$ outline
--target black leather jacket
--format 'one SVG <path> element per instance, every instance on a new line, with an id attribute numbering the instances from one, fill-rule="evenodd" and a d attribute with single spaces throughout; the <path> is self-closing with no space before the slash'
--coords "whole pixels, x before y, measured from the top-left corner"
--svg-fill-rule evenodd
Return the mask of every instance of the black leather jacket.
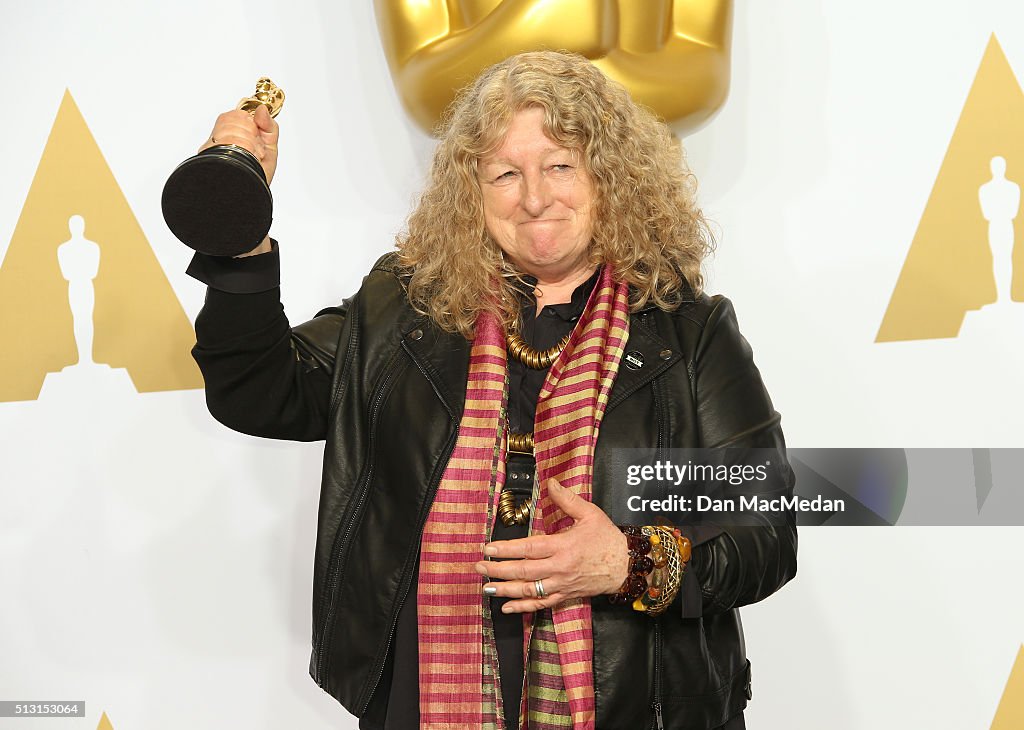
<path id="1" fill-rule="evenodd" d="M 252 348 L 246 336 L 210 342 L 208 320 L 245 316 L 245 306 L 208 301 L 197 322 L 196 358 L 205 374 L 212 415 L 238 431 L 277 438 L 326 439 L 314 572 L 313 649 L 310 671 L 315 681 L 358 717 L 387 695 L 391 643 L 400 606 L 413 595 L 420 534 L 455 440 L 463 406 L 470 344 L 463 337 L 443 332 L 410 308 L 390 255 L 373 268 L 356 296 L 288 332 L 283 312 L 262 323 L 246 325 L 274 346 Z M 685 529 L 698 546 L 676 605 L 658 619 L 593 599 L 594 677 L 599 730 L 634 730 L 662 719 L 665 728 L 705 729 L 718 726 L 742 710 L 751 694 L 750 674 L 737 607 L 764 599 L 792 578 L 796 570 L 797 530 L 790 523 L 783 527 L 725 528 L 706 526 Z M 626 511 L 626 486 L 609 478 L 619 447 L 667 449 L 731 444 L 778 449 L 780 464 L 786 464 L 780 425 L 727 298 L 703 296 L 670 313 L 651 306 L 632 314 L 626 352 L 641 354 L 641 368 L 620 368 L 605 415 L 595 453 L 593 499 L 617 524 L 635 521 Z M 262 371 L 273 370 L 279 386 L 258 394 L 246 390 L 245 364 Z M 330 375 L 329 406 L 313 403 L 306 382 L 317 369 Z M 244 402 L 255 397 L 272 401 L 274 417 L 247 417 Z M 319 427 L 299 426 L 300 413 L 313 409 Z"/>

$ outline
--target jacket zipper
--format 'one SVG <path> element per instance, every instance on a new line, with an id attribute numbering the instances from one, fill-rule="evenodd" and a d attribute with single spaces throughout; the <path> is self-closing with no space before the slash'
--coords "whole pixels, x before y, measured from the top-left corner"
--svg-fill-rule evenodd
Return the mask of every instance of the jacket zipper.
<path id="1" fill-rule="evenodd" d="M 652 730 L 664 730 L 661 696 L 662 691 L 661 682 L 661 665 L 662 643 L 660 620 L 656 619 L 653 621 L 654 641 L 654 653 L 652 709 L 653 715 Z M 655 410 L 657 427 L 655 452 L 657 461 L 664 459 L 667 425 L 660 378 L 655 378 L 651 383 L 653 401 Z M 650 328 L 648 324 L 648 314 L 644 313 L 641 317 L 641 322 L 657 335 L 657 328 Z"/>
<path id="2" fill-rule="evenodd" d="M 318 658 L 316 680 L 321 687 L 324 683 L 327 658 L 325 650 L 328 644 L 329 633 L 332 629 L 337 596 L 336 591 L 341 578 L 341 550 L 347 546 L 357 518 L 361 512 L 368 493 L 368 487 L 372 479 L 375 450 L 374 438 L 376 418 L 381 404 L 389 391 L 388 387 L 395 376 L 398 369 L 397 365 L 391 369 L 378 391 L 372 404 L 369 418 L 370 428 L 368 440 L 368 457 L 366 474 L 357 489 L 357 501 L 355 507 L 350 511 L 343 530 L 335 538 L 328 567 L 327 590 L 321 604 L 321 611 L 325 616 L 320 634 L 317 652 Z"/>
<path id="3" fill-rule="evenodd" d="M 403 569 L 401 584 L 405 586 L 401 596 L 392 614 L 382 660 L 367 694 L 360 711 L 365 711 L 379 685 L 397 626 L 398 617 L 411 589 L 410 565 Z M 424 504 L 418 519 L 417 536 L 421 537 L 431 507 L 445 469 L 454 449 L 458 434 L 457 426 L 450 435 L 441 459 L 435 465 Z M 431 376 L 414 356 L 413 361 L 428 382 L 434 383 Z M 456 415 L 446 406 L 451 421 L 455 423 Z M 414 560 L 409 563 L 414 566 L 417 561 Z M 441 398 L 443 404 L 445 399 Z"/>
<path id="4" fill-rule="evenodd" d="M 656 459 L 660 461 L 665 458 L 665 447 L 667 436 L 667 423 L 666 410 L 662 388 L 662 382 L 660 377 L 656 377 L 651 382 L 652 397 L 655 411 L 657 425 L 656 442 Z M 647 315 L 644 315 L 645 326 Z M 652 330 L 656 333 L 656 329 Z"/>
<path id="5" fill-rule="evenodd" d="M 365 712 L 381 680 L 397 626 L 398 618 L 412 588 L 411 581 L 411 567 L 417 563 L 413 560 L 404 568 L 400 585 L 404 587 L 402 594 L 392 614 L 383 657 L 374 677 L 365 701 L 361 703 L 360 712 Z M 438 474 L 438 467 L 447 464 L 453 451 L 458 432 L 457 427 L 452 433 L 445 447 L 444 455 L 435 467 L 435 472 L 431 480 L 422 512 L 418 521 L 417 536 L 421 538 L 430 509 L 444 471 L 442 468 Z"/>
<path id="6" fill-rule="evenodd" d="M 662 641 L 660 625 L 660 621 L 655 620 L 653 625 L 655 642 L 654 649 L 654 687 L 652 707 L 654 715 L 653 729 L 657 730 L 664 730 L 664 726 L 662 713 L 661 692 L 661 663 Z"/>

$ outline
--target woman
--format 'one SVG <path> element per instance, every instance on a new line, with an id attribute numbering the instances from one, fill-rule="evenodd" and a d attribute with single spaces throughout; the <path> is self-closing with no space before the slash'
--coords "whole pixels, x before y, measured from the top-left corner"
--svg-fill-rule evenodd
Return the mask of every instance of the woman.
<path id="1" fill-rule="evenodd" d="M 634 519 L 627 509 L 628 487 L 611 476 L 625 448 L 741 447 L 774 449 L 776 468 L 791 488 L 778 414 L 773 410 L 727 299 L 700 294 L 700 265 L 710 242 L 679 147 L 667 129 L 582 57 L 545 52 L 519 55 L 489 69 L 455 101 L 443 126 L 428 185 L 394 252 L 379 261 L 354 297 L 291 330 L 279 303 L 277 247 L 268 239 L 246 257 L 227 261 L 198 254 L 189 271 L 211 287 L 197 322 L 196 358 L 206 377 L 208 402 L 214 417 L 236 430 L 267 437 L 326 441 L 314 578 L 313 678 L 369 728 L 546 727 L 603 728 L 741 728 L 751 680 L 736 608 L 769 596 L 795 574 L 796 533 L 791 521 L 755 528 L 679 524 L 678 530 L 618 528 Z M 258 154 L 270 180 L 276 165 L 277 126 L 262 109 L 253 118 L 235 111 L 219 116 L 209 143 L 236 143 Z"/>

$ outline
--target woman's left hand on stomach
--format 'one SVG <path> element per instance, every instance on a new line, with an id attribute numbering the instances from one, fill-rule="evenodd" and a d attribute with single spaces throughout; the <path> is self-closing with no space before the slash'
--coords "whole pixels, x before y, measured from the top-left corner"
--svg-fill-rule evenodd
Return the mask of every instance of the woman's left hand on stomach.
<path id="1" fill-rule="evenodd" d="M 628 575 L 629 558 L 626 538 L 599 507 L 585 500 L 551 478 L 545 484 L 553 502 L 575 522 L 572 526 L 555 535 L 538 535 L 525 538 L 487 543 L 483 553 L 493 560 L 482 560 L 474 566 L 479 574 L 493 580 L 484 584 L 485 593 L 511 599 L 501 607 L 504 613 L 533 612 L 554 606 L 567 600 L 615 593 Z M 536 581 L 541 581 L 545 597 L 538 598 Z"/>

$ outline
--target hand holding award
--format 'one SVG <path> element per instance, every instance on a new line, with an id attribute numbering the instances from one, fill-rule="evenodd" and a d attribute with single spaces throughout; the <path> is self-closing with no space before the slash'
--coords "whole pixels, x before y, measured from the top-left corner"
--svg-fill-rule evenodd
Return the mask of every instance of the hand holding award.
<path id="1" fill-rule="evenodd" d="M 242 99 L 236 109 L 220 115 L 209 138 L 196 155 L 184 161 L 172 173 L 164 187 L 162 205 L 165 220 L 176 237 L 195 250 L 214 256 L 239 256 L 262 244 L 270 229 L 273 205 L 269 185 L 276 169 L 278 126 L 274 118 L 283 106 L 284 92 L 266 77 L 259 79 L 255 95 Z"/>

